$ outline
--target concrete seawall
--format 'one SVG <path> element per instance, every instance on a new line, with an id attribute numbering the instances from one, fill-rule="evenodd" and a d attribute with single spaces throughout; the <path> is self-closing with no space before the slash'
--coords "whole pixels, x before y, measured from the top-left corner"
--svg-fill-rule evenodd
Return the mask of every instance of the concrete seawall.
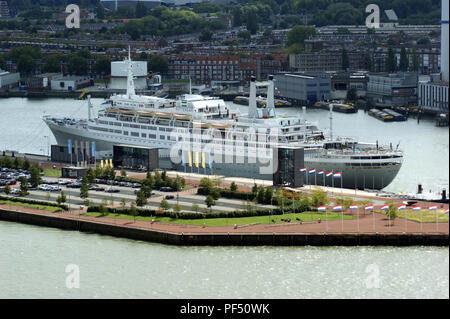
<path id="1" fill-rule="evenodd" d="M 449 246 L 449 234 L 366 234 L 362 233 L 348 234 L 317 234 L 295 233 L 250 234 L 234 233 L 175 233 L 121 226 L 99 222 L 95 222 L 64 217 L 33 214 L 19 211 L 0 209 L 0 220 L 16 222 L 40 226 L 51 227 L 67 230 L 72 230 L 99 234 L 158 243 L 177 245 L 200 245 L 223 246 L 229 245 L 242 246 L 259 246 L 263 245 L 272 246 L 423 246 Z"/>

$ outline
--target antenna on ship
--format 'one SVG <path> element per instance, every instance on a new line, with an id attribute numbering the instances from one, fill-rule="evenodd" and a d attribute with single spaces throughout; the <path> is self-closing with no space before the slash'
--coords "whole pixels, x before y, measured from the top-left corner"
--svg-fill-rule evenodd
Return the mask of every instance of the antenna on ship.
<path id="1" fill-rule="evenodd" d="M 131 54 L 131 50 L 129 45 L 128 66 L 127 85 L 127 91 L 126 93 L 129 99 L 131 99 L 131 97 L 135 95 L 135 91 L 133 75 L 132 67 Z"/>
<path id="2" fill-rule="evenodd" d="M 189 94 L 192 95 L 192 89 L 191 78 L 189 75 Z"/>
<path id="3" fill-rule="evenodd" d="M 333 128 L 332 124 L 333 118 L 332 114 L 333 104 L 330 103 L 329 105 L 330 115 L 329 120 L 330 118 L 330 139 L 333 140 Z"/>

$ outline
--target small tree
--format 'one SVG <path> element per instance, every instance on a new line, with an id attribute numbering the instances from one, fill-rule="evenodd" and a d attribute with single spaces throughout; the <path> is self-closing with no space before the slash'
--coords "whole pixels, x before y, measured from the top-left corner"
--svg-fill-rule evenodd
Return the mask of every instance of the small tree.
<path id="1" fill-rule="evenodd" d="M 38 187 L 40 183 L 41 185 L 42 179 L 40 175 L 40 169 L 38 165 L 36 164 L 35 164 L 31 166 L 30 171 L 30 182 L 31 186 L 36 188 L 37 187 Z"/>
<path id="2" fill-rule="evenodd" d="M 210 193 L 211 194 L 208 194 L 212 196 L 214 200 L 218 200 L 220 197 L 220 192 L 218 188 L 213 188 Z"/>
<path id="3" fill-rule="evenodd" d="M 125 198 L 123 198 L 120 200 L 120 204 L 122 208 L 123 210 L 126 204 L 126 202 Z"/>
<path id="4" fill-rule="evenodd" d="M 179 213 L 181 210 L 181 206 L 178 204 L 174 204 L 173 207 L 173 211 L 177 213 Z"/>
<path id="5" fill-rule="evenodd" d="M 326 192 L 318 188 L 315 188 L 311 193 L 311 203 L 313 207 L 317 207 L 319 206 L 328 204 L 330 201 Z"/>
<path id="6" fill-rule="evenodd" d="M 273 191 L 272 187 L 267 187 L 265 191 L 264 197 L 264 201 L 266 204 L 270 204 L 273 196 Z"/>
<path id="7" fill-rule="evenodd" d="M 396 205 L 392 204 L 389 206 L 389 210 L 385 213 L 392 222 L 393 225 L 394 221 L 398 216 L 398 209 Z"/>
<path id="8" fill-rule="evenodd" d="M 121 169 L 120 173 L 121 175 L 121 177 L 126 177 L 127 175 L 126 171 L 124 170 L 126 169 Z"/>
<path id="9" fill-rule="evenodd" d="M 136 217 L 138 214 L 137 207 L 136 209 L 136 204 L 133 202 L 132 201 L 130 208 L 130 213 L 133 217 L 135 223 L 136 219 Z"/>
<path id="10" fill-rule="evenodd" d="M 261 187 L 258 187 L 258 191 L 257 194 L 256 199 L 258 203 L 263 204 L 265 200 L 265 191 L 263 186 L 259 186 Z"/>
<path id="11" fill-rule="evenodd" d="M 142 190 L 139 190 L 136 195 L 136 205 L 141 207 L 145 205 L 147 202 L 147 198 L 145 194 Z"/>
<path id="12" fill-rule="evenodd" d="M 106 207 L 107 203 L 107 199 L 105 198 L 103 198 L 102 201 L 99 206 L 99 212 L 101 217 L 102 215 L 102 217 L 107 215 L 108 213 L 108 208 Z"/>
<path id="13" fill-rule="evenodd" d="M 213 207 L 216 203 L 213 197 L 214 196 L 208 195 L 205 200 L 206 207 L 207 206 L 210 210 L 211 212 L 212 210 L 212 205 Z"/>
<path id="14" fill-rule="evenodd" d="M 64 203 L 67 201 L 67 197 L 64 191 L 61 191 L 60 195 L 61 197 L 61 202 Z"/>
<path id="15" fill-rule="evenodd" d="M 230 190 L 233 192 L 236 192 L 237 190 L 237 186 L 235 182 L 233 181 L 230 186 Z"/>
<path id="16" fill-rule="evenodd" d="M 152 190 L 151 187 L 146 184 L 142 184 L 141 189 L 141 190 L 144 195 L 146 199 L 151 197 Z"/>
<path id="17" fill-rule="evenodd" d="M 199 188 L 198 190 L 202 193 L 206 195 L 209 195 L 213 187 L 213 184 L 211 180 L 205 177 L 201 179 L 199 184 Z"/>
<path id="18" fill-rule="evenodd" d="M 88 192 L 89 188 L 88 183 L 88 179 L 86 176 L 82 178 L 82 183 L 80 187 L 80 198 L 84 199 L 88 198 Z"/>
<path id="19" fill-rule="evenodd" d="M 88 182 L 92 184 L 93 183 L 95 182 L 95 174 L 94 170 L 90 167 L 89 167 L 86 172 L 86 176 L 88 180 Z"/>
<path id="20" fill-rule="evenodd" d="M 258 187 L 256 183 L 255 182 L 252 188 L 252 193 L 256 194 L 258 191 Z"/>
<path id="21" fill-rule="evenodd" d="M 165 211 L 169 209 L 170 207 L 170 206 L 167 200 L 164 198 L 160 203 L 159 208 L 160 208 Z"/>
<path id="22" fill-rule="evenodd" d="M 51 197 L 49 192 L 47 192 L 46 195 L 46 200 L 49 201 Z"/>
<path id="23" fill-rule="evenodd" d="M 25 177 L 23 176 L 22 175 L 19 179 L 20 185 L 20 194 L 23 195 L 27 195 L 28 193 L 28 183 Z"/>
<path id="24" fill-rule="evenodd" d="M 4 189 L 5 190 L 3 190 L 6 195 L 9 195 L 11 191 L 11 188 L 9 184 L 7 184 Z"/>
<path id="25" fill-rule="evenodd" d="M 191 210 L 196 212 L 197 214 L 200 209 L 200 206 L 198 204 L 194 203 L 193 202 L 191 209 Z"/>

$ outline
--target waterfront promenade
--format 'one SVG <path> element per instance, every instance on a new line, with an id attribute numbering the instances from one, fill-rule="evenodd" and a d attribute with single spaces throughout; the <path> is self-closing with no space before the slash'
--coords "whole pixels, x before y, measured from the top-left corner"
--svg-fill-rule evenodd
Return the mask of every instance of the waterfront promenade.
<path id="1" fill-rule="evenodd" d="M 231 217 L 229 226 L 223 226 L 211 227 L 157 222 L 115 218 L 111 215 L 106 217 L 97 217 L 81 215 L 86 211 L 82 209 L 56 213 L 30 208 L 4 204 L 0 206 L 0 220 L 4 220 L 49 227 L 86 232 L 168 244 L 185 245 L 314 245 L 334 246 L 332 245 L 428 245 L 449 246 L 449 223 L 421 223 L 398 218 L 394 221 L 390 221 L 384 214 L 376 213 L 360 214 L 359 219 L 276 224 L 262 224 L 235 226 Z"/>

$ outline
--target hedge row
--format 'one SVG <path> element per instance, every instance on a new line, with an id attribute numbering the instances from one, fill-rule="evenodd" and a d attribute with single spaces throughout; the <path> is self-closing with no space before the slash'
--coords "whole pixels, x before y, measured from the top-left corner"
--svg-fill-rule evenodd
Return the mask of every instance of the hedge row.
<path id="1" fill-rule="evenodd" d="M 149 217 L 153 216 L 174 218 L 177 219 L 187 219 L 220 218 L 226 218 L 247 217 L 260 216 L 279 215 L 283 214 L 283 212 L 280 208 L 277 208 L 272 211 L 268 209 L 248 210 L 250 211 L 243 210 L 224 212 L 197 213 L 193 212 L 182 212 L 164 211 L 159 213 L 155 210 L 151 209 L 137 209 L 138 216 Z M 120 214 L 131 215 L 130 208 L 105 208 L 109 214 Z M 89 206 L 87 212 L 99 212 L 99 206 Z M 284 210 L 285 213 L 289 213 L 292 211 L 288 208 Z"/>
<path id="2" fill-rule="evenodd" d="M 27 199 L 25 198 L 16 197 L 12 197 L 4 196 L 0 195 L 0 200 L 6 200 L 16 202 L 31 204 L 48 206 L 57 207 L 67 211 L 68 210 L 68 206 L 65 204 L 61 204 L 43 201 Z"/>
<path id="3" fill-rule="evenodd" d="M 251 202 L 256 196 L 256 194 L 252 192 L 248 192 L 236 191 L 234 192 L 229 189 L 219 189 L 220 195 L 222 197 L 232 199 L 250 200 Z M 204 188 L 198 188 L 197 193 L 197 194 L 206 196 L 209 195 L 208 190 Z"/>

